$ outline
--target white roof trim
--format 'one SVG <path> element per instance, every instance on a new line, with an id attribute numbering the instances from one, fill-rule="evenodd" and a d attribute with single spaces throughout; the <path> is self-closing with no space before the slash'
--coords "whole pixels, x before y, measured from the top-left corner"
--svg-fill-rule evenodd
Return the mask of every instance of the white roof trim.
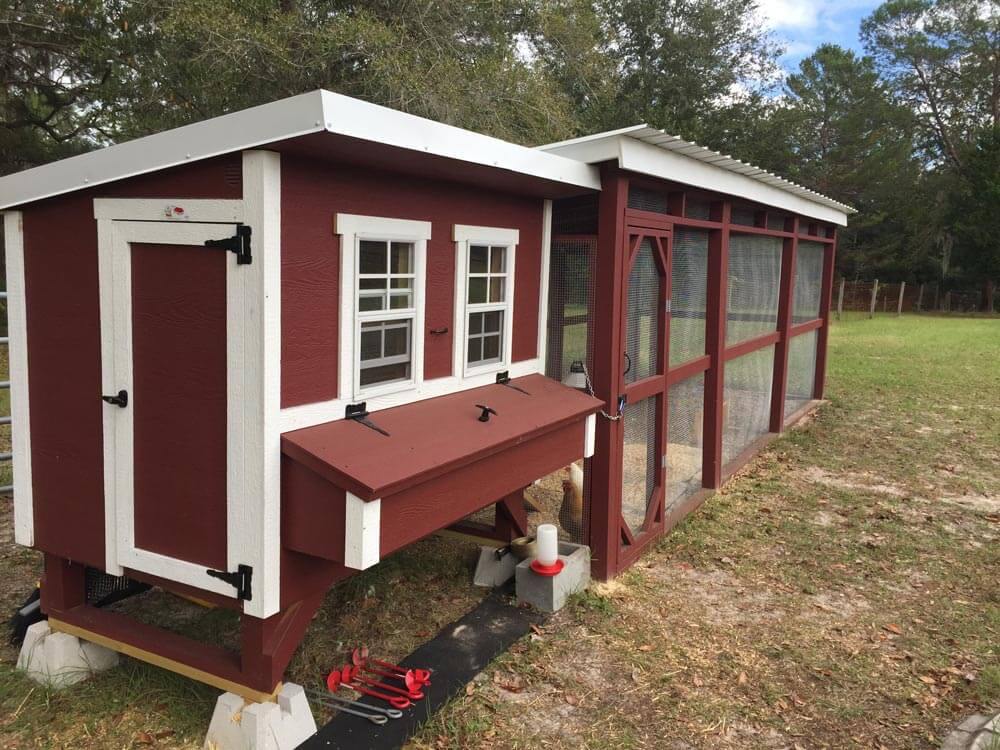
<path id="1" fill-rule="evenodd" d="M 615 158 L 623 169 L 678 182 L 711 191 L 729 194 L 817 219 L 846 226 L 846 216 L 858 212 L 849 206 L 757 167 L 645 125 L 636 125 L 625 128 L 540 146 L 540 150 L 578 159 L 590 164 Z"/>
<path id="2" fill-rule="evenodd" d="M 0 209 L 6 208 L 219 155 L 250 149 L 290 138 L 323 131 L 514 172 L 587 189 L 600 190 L 600 179 L 597 169 L 579 161 L 547 153 L 327 91 L 319 90 L 211 119 L 76 156 L 0 178 Z"/>

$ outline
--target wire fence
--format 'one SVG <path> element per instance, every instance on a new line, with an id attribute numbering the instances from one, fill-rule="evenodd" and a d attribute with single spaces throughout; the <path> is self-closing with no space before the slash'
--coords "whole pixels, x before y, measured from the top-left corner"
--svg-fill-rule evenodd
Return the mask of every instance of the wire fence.
<path id="1" fill-rule="evenodd" d="M 982 311 L 983 290 L 947 289 L 938 283 L 884 282 L 879 280 L 863 281 L 851 281 L 841 278 L 835 282 L 833 291 L 836 314 L 838 318 L 845 312 L 861 312 L 870 315 L 890 313 L 895 314 L 928 312 L 971 313 Z M 1000 298 L 998 294 L 994 300 L 994 313 Z"/>

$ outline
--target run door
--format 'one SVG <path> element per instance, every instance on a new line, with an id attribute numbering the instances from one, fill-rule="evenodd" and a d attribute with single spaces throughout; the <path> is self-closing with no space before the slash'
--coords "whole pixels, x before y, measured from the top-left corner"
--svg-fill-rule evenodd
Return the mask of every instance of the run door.
<path id="1" fill-rule="evenodd" d="M 623 313 L 623 394 L 626 400 L 623 415 L 621 534 L 622 546 L 621 563 L 626 566 L 663 525 L 664 472 L 668 347 L 669 338 L 670 232 L 631 226 L 623 276 L 625 283 Z"/>
<path id="2" fill-rule="evenodd" d="M 229 371 L 237 329 L 247 324 L 231 287 L 239 282 L 240 269 L 249 264 L 249 228 L 236 223 L 113 221 L 101 223 L 101 260 L 103 393 L 105 436 L 106 539 L 109 570 L 132 569 L 229 596 L 248 598 L 252 591 L 252 570 L 233 561 L 230 533 L 235 453 L 241 437 L 229 422 L 232 402 L 241 398 L 230 386 L 235 374 Z"/>

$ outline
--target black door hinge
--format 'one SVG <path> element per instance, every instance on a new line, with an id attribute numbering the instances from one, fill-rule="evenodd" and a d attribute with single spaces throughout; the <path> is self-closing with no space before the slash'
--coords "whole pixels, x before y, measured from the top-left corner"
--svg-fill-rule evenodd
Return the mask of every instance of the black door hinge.
<path id="1" fill-rule="evenodd" d="M 252 262 L 251 247 L 251 228 L 243 224 L 236 224 L 236 234 L 231 237 L 219 240 L 206 240 L 203 244 L 207 247 L 220 248 L 235 253 L 237 257 L 237 265 L 249 264 Z"/>
<path id="2" fill-rule="evenodd" d="M 207 574 L 212 577 L 223 581 L 237 589 L 237 598 L 242 601 L 248 601 L 252 600 L 252 578 L 253 570 L 251 566 L 240 564 L 236 572 L 229 572 L 210 569 L 206 570 Z"/>

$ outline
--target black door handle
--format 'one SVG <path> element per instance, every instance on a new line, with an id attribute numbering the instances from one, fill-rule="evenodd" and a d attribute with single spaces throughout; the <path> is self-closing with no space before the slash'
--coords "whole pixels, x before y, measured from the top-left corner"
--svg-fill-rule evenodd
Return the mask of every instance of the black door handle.
<path id="1" fill-rule="evenodd" d="M 627 352 L 623 352 L 626 362 L 626 366 L 623 375 L 628 374 L 632 366 L 632 362 L 631 358 Z"/>
<path id="2" fill-rule="evenodd" d="M 125 408 L 128 403 L 128 393 L 124 390 L 120 390 L 117 394 L 112 396 L 104 395 L 102 396 L 102 400 L 109 404 L 115 405 L 121 408 Z"/>

